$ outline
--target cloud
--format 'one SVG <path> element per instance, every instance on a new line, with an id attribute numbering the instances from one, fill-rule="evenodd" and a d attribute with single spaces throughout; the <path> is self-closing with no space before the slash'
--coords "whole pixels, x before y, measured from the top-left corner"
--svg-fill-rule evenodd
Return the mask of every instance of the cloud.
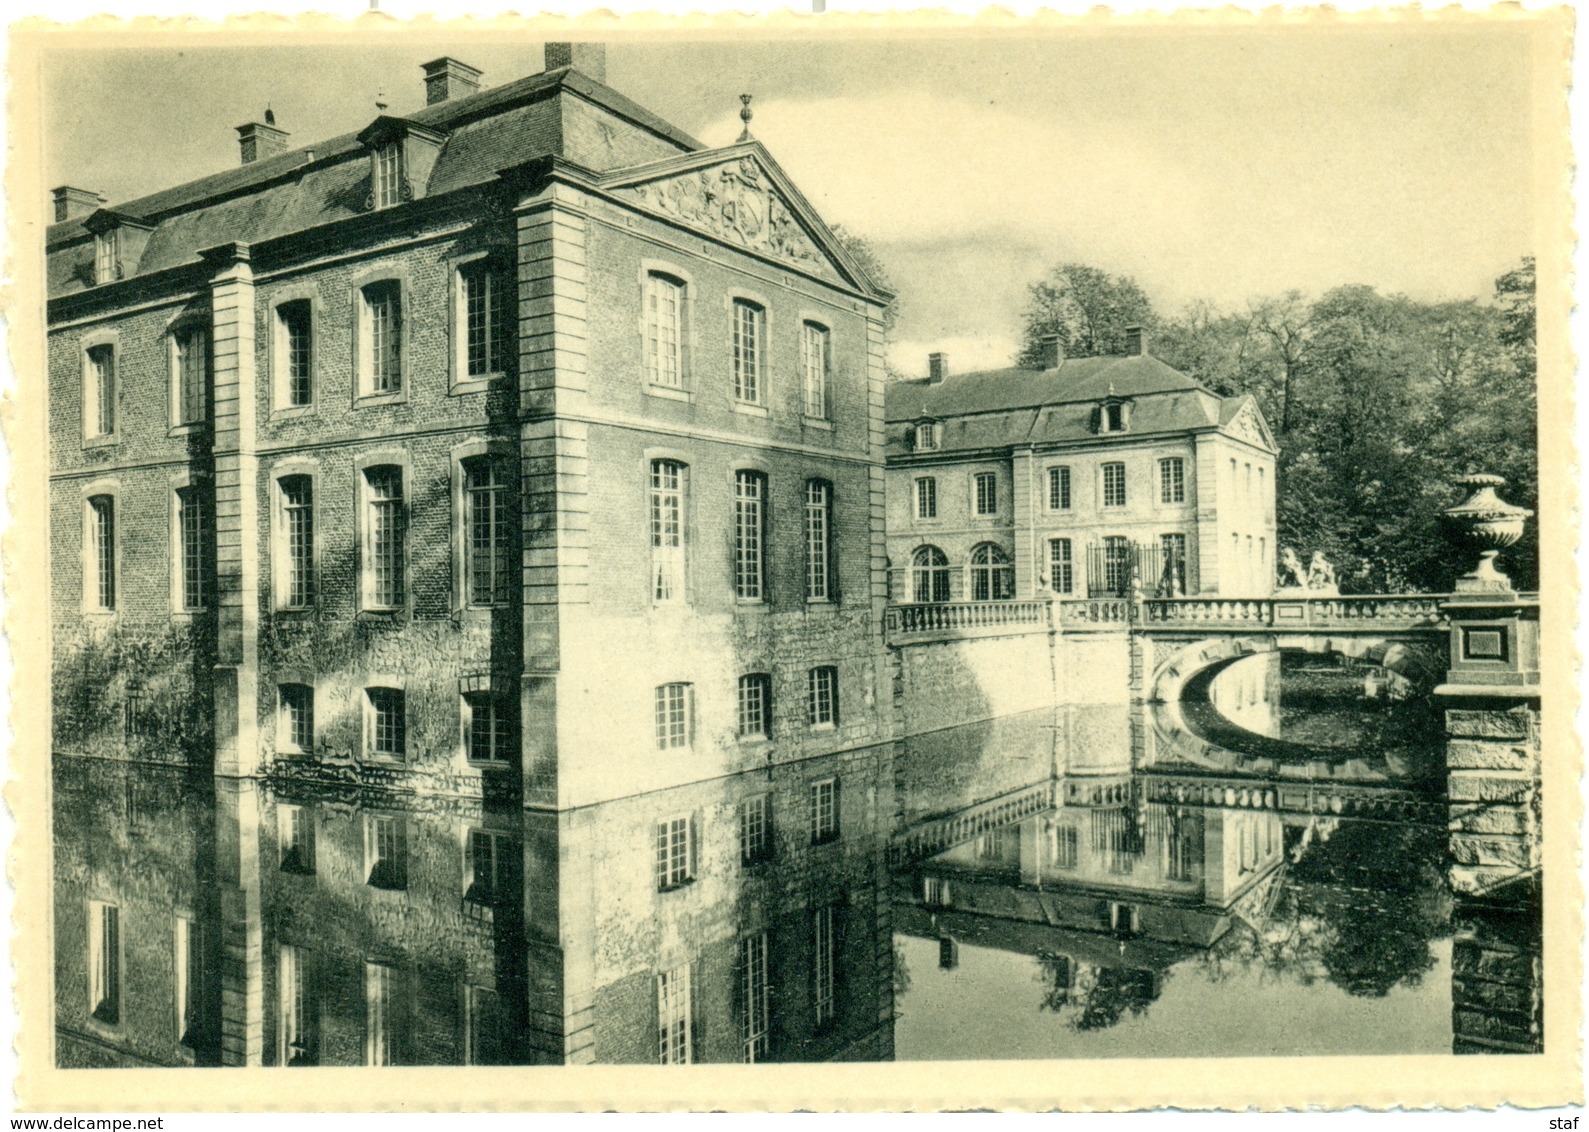
<path id="1" fill-rule="evenodd" d="M 951 372 L 970 372 L 1006 368 L 1012 365 L 1021 344 L 1013 335 L 992 334 L 977 336 L 956 336 L 921 339 L 900 340 L 891 344 L 888 353 L 889 364 L 905 378 L 926 378 L 929 353 L 940 352 L 947 354 Z"/>

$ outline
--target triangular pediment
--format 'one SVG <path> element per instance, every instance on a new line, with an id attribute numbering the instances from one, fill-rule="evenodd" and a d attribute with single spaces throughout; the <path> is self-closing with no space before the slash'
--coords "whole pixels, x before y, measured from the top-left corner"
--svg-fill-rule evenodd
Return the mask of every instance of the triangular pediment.
<path id="1" fill-rule="evenodd" d="M 1249 397 L 1224 427 L 1226 432 L 1253 445 L 1276 453 L 1278 448 L 1264 418 L 1255 401 Z"/>
<path id="2" fill-rule="evenodd" d="M 881 298 L 882 294 L 758 142 L 751 141 L 717 150 L 694 153 L 617 173 L 603 180 L 603 187 L 619 198 L 684 226 L 762 255 L 779 263 Z"/>

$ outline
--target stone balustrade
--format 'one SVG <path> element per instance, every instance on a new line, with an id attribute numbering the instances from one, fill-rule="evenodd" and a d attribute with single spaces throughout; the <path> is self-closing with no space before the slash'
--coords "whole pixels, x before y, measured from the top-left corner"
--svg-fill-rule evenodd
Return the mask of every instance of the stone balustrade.
<path id="1" fill-rule="evenodd" d="M 1046 601 L 1020 601 L 930 603 L 890 606 L 887 611 L 886 625 L 890 637 L 929 635 L 937 636 L 990 635 L 1008 631 L 1046 630 L 1050 624 Z"/>
<path id="2" fill-rule="evenodd" d="M 1392 628 L 1445 627 L 1445 617 L 1440 606 L 1450 599 L 1445 595 L 1357 595 L 1345 596 L 1247 599 L 1212 597 L 1207 598 L 1151 599 L 1143 601 L 1142 620 L 1146 627 L 1223 626 L 1290 628 L 1348 628 L 1355 627 Z"/>

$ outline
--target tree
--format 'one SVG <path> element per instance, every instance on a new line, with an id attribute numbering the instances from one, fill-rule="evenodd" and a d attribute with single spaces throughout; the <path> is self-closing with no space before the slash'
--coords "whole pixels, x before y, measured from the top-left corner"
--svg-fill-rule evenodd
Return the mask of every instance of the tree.
<path id="1" fill-rule="evenodd" d="M 830 229 L 846 252 L 850 254 L 876 286 L 894 295 L 884 313 L 884 324 L 885 336 L 891 336 L 898 319 L 899 301 L 886 266 L 878 255 L 869 240 L 839 224 L 832 224 Z"/>
<path id="2" fill-rule="evenodd" d="M 1057 333 L 1066 356 L 1083 357 L 1123 353 L 1126 345 L 1125 331 L 1128 326 L 1154 327 L 1158 320 L 1151 303 L 1134 279 L 1123 276 L 1117 277 L 1087 265 L 1070 263 L 1055 267 L 1046 280 L 1030 285 L 1022 348 L 1016 364 L 1036 367 L 1042 358 L 1041 339 Z"/>

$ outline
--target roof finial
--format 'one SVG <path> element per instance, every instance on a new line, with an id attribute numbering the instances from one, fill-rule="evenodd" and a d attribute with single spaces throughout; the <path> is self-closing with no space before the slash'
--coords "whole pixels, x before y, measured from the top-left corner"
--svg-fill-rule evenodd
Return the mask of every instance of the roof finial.
<path id="1" fill-rule="evenodd" d="M 264 124 L 270 126 L 275 126 L 275 117 L 268 103 L 264 115 Z"/>
<path id="2" fill-rule="evenodd" d="M 744 124 L 741 134 L 737 140 L 742 143 L 753 139 L 750 131 L 750 125 L 753 115 L 750 105 L 753 96 L 749 94 L 742 94 L 740 98 L 742 105 L 739 116 Z"/>
<path id="3" fill-rule="evenodd" d="M 379 113 L 384 113 L 388 106 L 383 90 L 377 92 L 375 103 L 375 107 Z"/>

